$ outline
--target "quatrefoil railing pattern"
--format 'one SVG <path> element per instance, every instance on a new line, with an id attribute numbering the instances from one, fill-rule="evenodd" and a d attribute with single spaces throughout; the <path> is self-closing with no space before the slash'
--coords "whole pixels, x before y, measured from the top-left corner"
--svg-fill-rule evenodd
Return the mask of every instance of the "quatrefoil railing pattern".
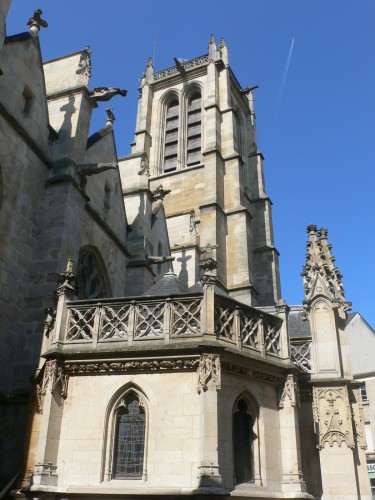
<path id="1" fill-rule="evenodd" d="M 124 342 L 130 345 L 143 341 L 164 343 L 183 342 L 185 338 L 209 336 L 221 342 L 231 344 L 234 348 L 254 350 L 265 356 L 281 356 L 281 333 L 282 319 L 227 298 L 215 296 L 213 307 L 204 306 L 204 297 L 201 293 L 193 295 L 169 298 L 146 299 L 139 297 L 132 299 L 105 299 L 100 303 L 95 303 L 91 300 L 74 302 L 68 302 L 68 320 L 63 335 L 63 341 L 69 343 L 92 344 L 94 347 L 109 342 Z M 294 349 L 294 364 L 301 364 L 302 369 L 310 366 L 307 362 L 307 355 L 301 347 L 298 352 Z M 206 329 L 208 324 L 212 324 L 212 331 Z"/>
<path id="2" fill-rule="evenodd" d="M 184 335 L 199 335 L 201 330 L 200 325 L 201 304 L 201 300 L 197 299 L 192 301 L 172 301 L 172 316 L 173 320 L 171 331 L 171 336 Z"/>
<path id="3" fill-rule="evenodd" d="M 292 341 L 290 346 L 291 358 L 293 362 L 297 367 L 303 371 L 308 373 L 312 373 L 311 354 L 311 340 L 302 340 L 304 341 L 298 340 L 300 341 Z"/>

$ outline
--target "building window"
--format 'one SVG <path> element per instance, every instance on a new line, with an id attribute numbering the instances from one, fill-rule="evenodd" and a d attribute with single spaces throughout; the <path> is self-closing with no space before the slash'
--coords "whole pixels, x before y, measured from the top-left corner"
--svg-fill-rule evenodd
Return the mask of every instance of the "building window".
<path id="1" fill-rule="evenodd" d="M 360 387 L 362 401 L 363 403 L 367 403 L 369 402 L 367 393 L 366 384 L 367 383 L 363 382 Z"/>
<path id="2" fill-rule="evenodd" d="M 175 99 L 170 100 L 167 106 L 166 115 L 165 127 L 164 146 L 164 151 L 163 168 L 164 172 L 172 171 L 177 169 L 178 147 L 178 136 L 179 114 L 179 103 L 176 97 Z"/>
<path id="3" fill-rule="evenodd" d="M 253 447 L 254 443 L 253 426 L 254 422 L 250 414 L 247 402 L 243 399 L 240 399 L 235 406 L 233 414 L 233 451 L 234 473 L 235 485 L 255 480 L 254 479 L 254 458 Z"/>
<path id="4" fill-rule="evenodd" d="M 85 247 L 80 250 L 77 272 L 78 298 L 81 299 L 91 299 L 102 298 L 111 296 L 108 275 L 103 260 L 98 252 L 93 247 Z"/>
<path id="5" fill-rule="evenodd" d="M 196 92 L 188 99 L 187 118 L 187 138 L 186 165 L 190 166 L 198 164 L 201 162 L 201 124 L 202 110 L 201 112 L 202 100 L 200 92 Z"/>
<path id="6" fill-rule="evenodd" d="M 122 401 L 115 414 L 115 438 L 112 475 L 113 479 L 133 479 L 142 478 L 144 467 L 145 433 L 146 418 L 144 409 L 137 394 L 131 391 Z"/>
<path id="7" fill-rule="evenodd" d="M 370 478 L 371 491 L 372 497 L 370 497 L 374 500 L 375 500 L 375 478 Z"/>

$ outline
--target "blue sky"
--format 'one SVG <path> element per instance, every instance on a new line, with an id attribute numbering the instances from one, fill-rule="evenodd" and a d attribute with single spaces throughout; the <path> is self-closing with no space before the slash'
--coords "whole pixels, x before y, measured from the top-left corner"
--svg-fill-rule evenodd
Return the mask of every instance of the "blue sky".
<path id="1" fill-rule="evenodd" d="M 343 273 L 346 298 L 375 327 L 375 309 L 371 289 L 375 279 L 374 185 L 375 81 L 374 59 L 375 45 L 375 2 L 371 0 L 239 0 L 232 2 L 221 0 L 167 0 L 134 2 L 126 0 L 90 1 L 13 0 L 7 23 L 8 35 L 25 31 L 27 20 L 37 7 L 43 10 L 43 18 L 50 24 L 40 35 L 44 60 L 48 60 L 90 46 L 92 50 L 93 74 L 91 86 L 116 86 L 129 90 L 126 99 L 117 97 L 111 101 L 116 117 L 115 128 L 119 156 L 129 153 L 134 130 L 139 78 L 149 57 L 154 54 L 154 32 L 157 40 L 155 64 L 156 70 L 173 65 L 173 56 L 188 59 L 206 53 L 209 37 L 213 32 L 218 42 L 223 35 L 229 47 L 229 62 L 242 86 L 259 85 L 256 95 L 258 145 L 265 158 L 264 164 L 267 190 L 274 204 L 273 213 L 276 246 L 279 250 L 283 296 L 289 304 L 301 303 L 303 296 L 301 269 L 305 258 L 306 226 L 311 223 L 328 228 L 337 265 Z M 105 103 L 94 111 L 92 130 L 100 128 L 105 122 Z M 282 79 L 293 38 L 295 42 L 283 93 L 279 100 Z"/>

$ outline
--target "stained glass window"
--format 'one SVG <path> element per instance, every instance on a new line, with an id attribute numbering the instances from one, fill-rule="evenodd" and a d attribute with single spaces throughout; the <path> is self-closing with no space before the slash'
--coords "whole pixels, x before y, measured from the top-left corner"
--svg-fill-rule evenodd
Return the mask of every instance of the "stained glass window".
<path id="1" fill-rule="evenodd" d="M 124 405 L 116 411 L 115 434 L 114 463 L 113 470 L 113 479 L 141 478 L 143 473 L 144 452 L 145 432 L 145 413 L 136 394 L 132 393 L 125 398 Z"/>
<path id="2" fill-rule="evenodd" d="M 244 400 L 240 399 L 235 408 L 233 416 L 233 441 L 234 467 L 235 483 L 238 484 L 251 481 L 254 479 L 253 468 L 253 422 L 248 410 L 248 406 Z"/>

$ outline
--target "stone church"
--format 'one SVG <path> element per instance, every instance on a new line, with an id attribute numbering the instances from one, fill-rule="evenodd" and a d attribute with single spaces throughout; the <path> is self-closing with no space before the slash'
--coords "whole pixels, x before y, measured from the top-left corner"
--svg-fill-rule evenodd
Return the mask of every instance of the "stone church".
<path id="1" fill-rule="evenodd" d="M 1 378 L 0 499 L 11 490 L 14 497 L 45 500 L 175 498 L 186 496 L 198 499 L 239 497 L 249 499 L 370 499 L 360 384 L 353 381 L 345 324 L 350 304 L 346 301 L 339 270 L 335 266 L 325 228 L 307 227 L 307 254 L 303 272 L 305 299 L 302 305 L 289 307 L 281 297 L 278 256 L 273 237 L 271 202 L 265 188 L 261 153 L 257 147 L 252 87 L 242 88 L 230 67 L 227 44 L 210 37 L 207 53 L 188 61 L 173 60 L 175 65 L 157 72 L 150 58 L 141 79 L 134 141 L 129 156 L 117 158 L 111 107 L 101 130 L 89 135 L 91 113 L 100 103 L 126 96 L 126 90 L 109 87 L 90 88 L 91 60 L 88 48 L 44 63 L 41 59 L 39 34 L 48 25 L 38 10 L 29 20 L 27 33 L 5 35 L 5 19 L 11 0 L 2 0 L 0 7 L 0 331 Z"/>

